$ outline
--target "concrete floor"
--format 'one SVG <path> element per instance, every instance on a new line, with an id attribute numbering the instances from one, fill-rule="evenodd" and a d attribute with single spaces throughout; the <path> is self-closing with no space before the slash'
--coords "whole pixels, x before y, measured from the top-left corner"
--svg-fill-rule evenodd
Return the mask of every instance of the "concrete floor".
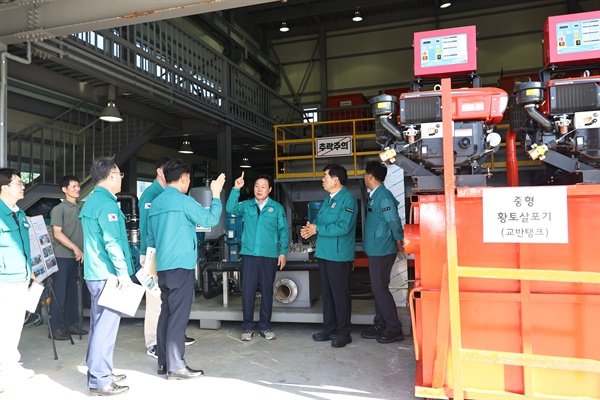
<path id="1" fill-rule="evenodd" d="M 353 343 L 341 349 L 332 348 L 329 342 L 314 342 L 310 335 L 321 327 L 321 323 L 291 322 L 273 322 L 273 330 L 279 337 L 271 342 L 257 336 L 250 342 L 240 341 L 240 321 L 220 320 L 220 329 L 200 329 L 198 321 L 190 321 L 186 335 L 196 338 L 196 343 L 186 348 L 186 362 L 193 368 L 203 369 L 206 375 L 202 378 L 188 381 L 170 381 L 156 374 L 157 361 L 146 355 L 143 334 L 143 320 L 139 318 L 122 318 L 114 355 L 115 373 L 126 373 L 128 378 L 124 383 L 132 389 L 118 398 L 153 399 L 167 399 L 174 396 L 192 398 L 262 400 L 276 399 L 379 400 L 414 400 L 415 359 L 411 337 L 392 344 L 380 344 L 373 340 L 362 339 L 359 332 L 367 326 L 356 324 L 354 316 Z M 47 325 L 43 324 L 36 327 L 24 328 L 20 344 L 23 366 L 36 370 L 36 375 L 26 382 L 1 382 L 5 389 L 0 395 L 0 400 L 16 399 L 59 399 L 63 400 L 87 398 L 85 355 L 86 357 L 87 335 L 81 341 L 75 336 L 73 345 L 68 341 L 55 341 L 58 359 L 54 359 L 52 343 L 48 338 Z M 362 307 L 370 308 L 369 300 L 359 300 Z M 84 317 L 84 327 L 89 326 L 89 319 Z M 207 304 L 207 300 L 199 300 L 199 304 Z"/>

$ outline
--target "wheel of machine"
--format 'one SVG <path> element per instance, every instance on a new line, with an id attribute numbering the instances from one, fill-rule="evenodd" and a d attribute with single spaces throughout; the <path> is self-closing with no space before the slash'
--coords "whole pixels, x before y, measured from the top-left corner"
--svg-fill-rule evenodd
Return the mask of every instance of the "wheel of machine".
<path id="1" fill-rule="evenodd" d="M 296 284 L 293 280 L 287 278 L 283 278 L 274 283 L 274 296 L 276 300 L 284 304 L 288 304 L 293 302 L 297 298 L 298 294 L 298 288 Z"/>

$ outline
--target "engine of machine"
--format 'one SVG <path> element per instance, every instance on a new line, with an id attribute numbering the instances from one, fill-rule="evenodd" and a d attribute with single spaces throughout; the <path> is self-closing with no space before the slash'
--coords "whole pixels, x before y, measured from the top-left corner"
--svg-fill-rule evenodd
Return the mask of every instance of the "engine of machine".
<path id="1" fill-rule="evenodd" d="M 444 134 L 453 135 L 454 153 L 454 165 L 458 168 L 465 168 L 472 173 L 481 167 L 483 157 L 496 151 L 501 143 L 501 137 L 493 128 L 501 121 L 508 102 L 508 94 L 499 88 L 465 88 L 452 90 L 453 124 L 452 132 L 444 133 L 442 119 L 441 90 L 405 93 L 401 95 L 398 108 L 398 98 L 384 94 L 371 99 L 373 114 L 376 119 L 376 133 L 377 141 L 384 150 L 382 161 L 388 161 L 397 154 L 402 154 L 433 171 L 441 171 L 443 165 L 442 154 L 442 139 Z M 399 119 L 395 110 L 399 110 Z"/>
<path id="2" fill-rule="evenodd" d="M 522 142 L 524 149 L 532 159 L 544 160 L 548 150 L 553 150 L 568 157 L 576 159 L 582 163 L 595 168 L 600 168 L 600 76 L 589 76 L 589 72 L 584 72 L 584 77 L 552 80 L 546 83 L 542 82 L 525 82 L 517 85 L 515 89 L 517 109 L 511 115 L 511 129 L 522 133 Z"/>

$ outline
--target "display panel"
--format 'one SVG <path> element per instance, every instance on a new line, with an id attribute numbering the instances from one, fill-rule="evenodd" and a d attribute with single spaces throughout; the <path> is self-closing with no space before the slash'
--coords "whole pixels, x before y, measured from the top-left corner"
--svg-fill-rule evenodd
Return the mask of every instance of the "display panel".
<path id="1" fill-rule="evenodd" d="M 454 75 L 468 74 L 476 71 L 477 66 L 476 59 L 476 26 L 468 26 L 466 27 L 420 32 L 415 32 L 413 44 L 414 50 L 414 73 L 415 77 L 446 77 Z"/>
<path id="2" fill-rule="evenodd" d="M 600 11 L 589 12 L 548 17 L 544 29 L 544 59 L 546 68 L 552 65 L 573 65 L 593 63 L 600 61 Z"/>

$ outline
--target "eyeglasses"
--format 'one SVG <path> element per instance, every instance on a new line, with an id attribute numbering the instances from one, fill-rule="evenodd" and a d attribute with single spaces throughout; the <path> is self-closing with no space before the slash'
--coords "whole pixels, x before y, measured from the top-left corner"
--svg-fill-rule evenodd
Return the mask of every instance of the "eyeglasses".
<path id="1" fill-rule="evenodd" d="M 14 180 L 16 181 L 12 181 L 7 185 L 12 185 L 14 184 L 22 186 L 20 187 L 24 187 L 26 186 L 24 182 L 20 180 Z"/>
<path id="2" fill-rule="evenodd" d="M 125 174 L 122 172 L 118 172 L 114 171 L 110 173 L 113 174 L 119 174 L 121 178 L 124 178 Z"/>

